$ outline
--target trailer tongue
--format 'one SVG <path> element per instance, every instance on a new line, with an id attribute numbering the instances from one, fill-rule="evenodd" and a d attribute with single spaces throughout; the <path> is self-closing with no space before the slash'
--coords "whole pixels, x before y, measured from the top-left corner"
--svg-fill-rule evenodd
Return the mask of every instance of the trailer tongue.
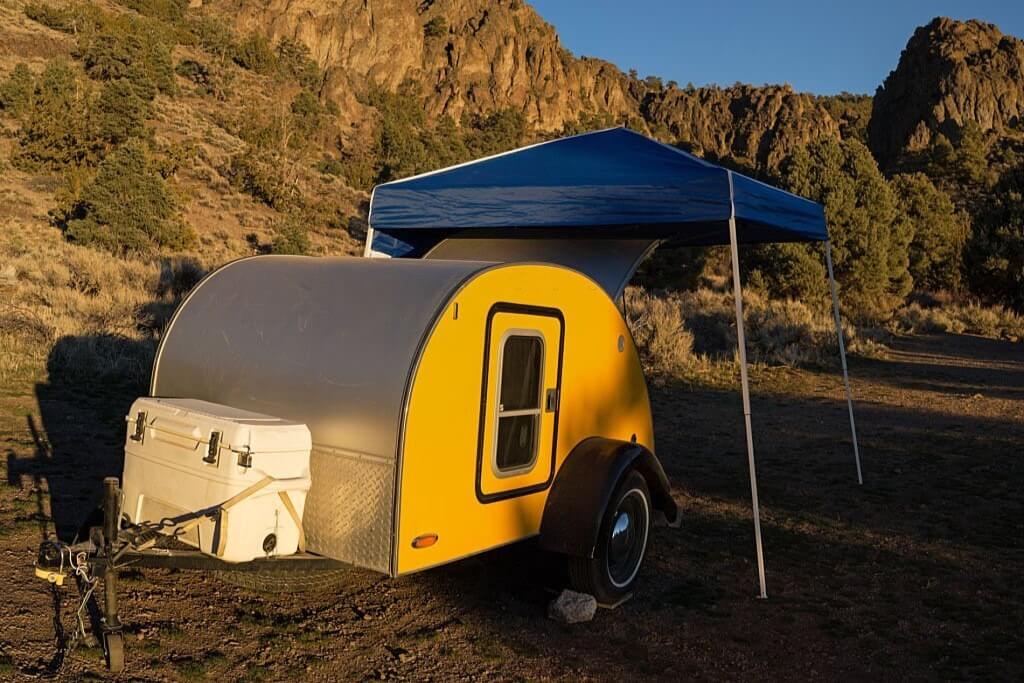
<path id="1" fill-rule="evenodd" d="M 271 573 L 284 571 L 344 568 L 341 562 L 306 553 L 302 516 L 309 481 L 310 434 L 304 424 L 198 400 L 139 398 L 127 417 L 123 487 L 117 478 L 105 478 L 100 525 L 86 526 L 72 545 L 49 539 L 40 544 L 35 575 L 58 587 L 73 579 L 81 593 L 75 633 L 68 641 L 69 650 L 90 633 L 85 620 L 95 615 L 91 630 L 103 646 L 109 670 L 119 673 L 124 667 L 123 641 L 117 594 L 118 572 L 128 567 L 154 567 Z M 103 606 L 94 604 L 94 593 L 102 579 Z"/>
<path id="2" fill-rule="evenodd" d="M 40 544 L 35 570 L 36 576 L 60 588 L 70 579 L 76 583 L 81 599 L 76 611 L 76 630 L 64 648 L 70 652 L 81 641 L 95 636 L 103 647 L 109 671 L 117 673 L 124 669 L 122 623 L 119 616 L 118 572 L 130 568 L 164 568 L 239 572 L 282 573 L 303 571 L 348 569 L 349 565 L 321 556 L 305 552 L 257 558 L 246 562 L 228 562 L 187 546 L 170 535 L 126 521 L 120 512 L 120 501 L 124 498 L 117 479 L 112 477 L 104 480 L 102 525 L 88 528 L 87 539 L 71 544 L 48 540 Z M 190 517 L 215 522 L 222 507 L 218 505 L 196 513 Z M 98 604 L 94 592 L 102 580 L 103 602 Z M 100 617 L 88 624 L 94 614 Z"/>

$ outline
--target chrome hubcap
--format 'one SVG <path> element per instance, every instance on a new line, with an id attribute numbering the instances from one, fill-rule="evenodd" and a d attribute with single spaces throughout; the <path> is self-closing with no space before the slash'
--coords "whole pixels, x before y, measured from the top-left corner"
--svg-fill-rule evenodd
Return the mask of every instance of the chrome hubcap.
<path id="1" fill-rule="evenodd" d="M 628 585 L 636 575 L 645 552 L 648 530 L 648 511 L 646 499 L 639 490 L 633 489 L 622 498 L 614 514 L 607 542 L 607 555 L 608 575 L 614 585 L 621 587 Z"/>
<path id="2" fill-rule="evenodd" d="M 624 559 L 628 554 L 632 533 L 631 521 L 629 513 L 623 511 L 618 514 L 612 529 L 609 550 L 610 559 L 613 564 Z"/>

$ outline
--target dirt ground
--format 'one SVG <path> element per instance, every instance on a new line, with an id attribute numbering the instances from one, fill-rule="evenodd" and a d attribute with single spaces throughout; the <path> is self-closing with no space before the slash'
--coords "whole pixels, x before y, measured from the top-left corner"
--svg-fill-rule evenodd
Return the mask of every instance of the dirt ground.
<path id="1" fill-rule="evenodd" d="M 263 596 L 229 586 L 204 573 L 151 570 L 131 572 L 123 583 L 122 615 L 128 631 L 126 680 L 169 680 L 528 679 L 599 679 L 1020 680 L 1024 675 L 1024 465 L 1024 345 L 963 336 L 923 336 L 898 339 L 885 357 L 851 362 L 866 484 L 857 487 L 842 392 L 836 372 L 760 368 L 755 374 L 754 421 L 770 599 L 758 601 L 739 392 L 671 382 L 652 382 L 658 449 L 686 514 L 681 529 L 656 528 L 635 599 L 615 611 L 601 610 L 591 623 L 566 628 L 544 617 L 558 574 L 526 544 L 397 581 L 356 570 L 338 590 L 298 597 Z M 74 680 L 104 677 L 99 649 L 80 649 L 61 662 L 54 618 L 71 628 L 73 588 L 57 594 L 31 575 L 34 553 L 41 536 L 84 515 L 103 475 L 119 473 L 123 414 L 133 396 L 108 387 L 64 388 L 52 378 L 34 387 L 0 387 L 0 448 L 5 453 L 6 485 L 0 484 L 0 618 L 0 679 L 50 676 Z"/>

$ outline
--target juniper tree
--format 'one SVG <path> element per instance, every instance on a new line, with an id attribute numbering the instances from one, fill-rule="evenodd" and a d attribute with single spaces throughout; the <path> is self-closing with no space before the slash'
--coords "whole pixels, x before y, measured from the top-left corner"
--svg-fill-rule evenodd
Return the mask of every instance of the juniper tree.
<path id="1" fill-rule="evenodd" d="M 909 247 L 909 269 L 916 288 L 933 291 L 938 290 L 959 291 L 962 284 L 962 255 L 968 232 L 968 218 L 956 210 L 952 201 L 947 194 L 936 187 L 928 177 L 920 173 L 895 175 L 891 182 L 898 199 L 901 210 L 913 226 L 913 238 Z"/>
<path id="2" fill-rule="evenodd" d="M 842 289 L 844 307 L 857 319 L 874 321 L 886 319 L 911 289 L 908 249 L 913 236 L 913 225 L 899 210 L 895 194 L 865 145 L 854 139 L 844 140 L 824 139 L 796 150 L 783 164 L 782 183 L 790 191 L 824 204 L 832 246 L 836 277 Z M 756 256 L 755 265 L 770 292 L 782 296 L 794 296 L 822 300 L 826 295 L 827 283 L 819 246 L 803 244 L 783 244 L 765 248 Z"/>
<path id="3" fill-rule="evenodd" d="M 66 236 L 71 241 L 104 249 L 116 254 L 145 253 L 158 249 L 177 250 L 188 246 L 193 235 L 176 217 L 177 209 L 175 199 L 163 178 L 150 167 L 143 143 L 133 141 L 123 145 L 107 156 L 99 166 L 95 178 L 84 186 L 80 196 L 67 208 L 63 218 Z"/>

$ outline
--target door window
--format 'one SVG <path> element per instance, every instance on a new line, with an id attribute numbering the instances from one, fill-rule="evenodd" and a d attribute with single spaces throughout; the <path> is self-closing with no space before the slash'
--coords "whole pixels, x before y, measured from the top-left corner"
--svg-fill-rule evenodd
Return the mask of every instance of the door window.
<path id="1" fill-rule="evenodd" d="M 507 334 L 502 345 L 500 359 L 497 413 L 493 465 L 496 476 L 508 476 L 530 470 L 536 461 L 538 452 L 538 437 L 542 408 L 541 398 L 544 361 L 544 342 L 540 332 L 516 330 Z"/>

